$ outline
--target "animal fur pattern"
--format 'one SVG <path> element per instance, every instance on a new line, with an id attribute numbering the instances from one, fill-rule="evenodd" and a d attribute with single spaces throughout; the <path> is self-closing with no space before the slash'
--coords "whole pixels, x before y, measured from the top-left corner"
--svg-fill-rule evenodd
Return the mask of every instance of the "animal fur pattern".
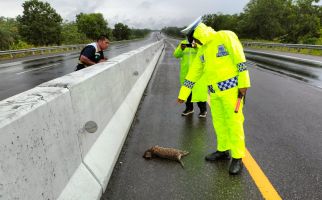
<path id="1" fill-rule="evenodd" d="M 181 160 L 182 157 L 188 155 L 189 153 L 189 152 L 176 149 L 172 148 L 167 148 L 161 147 L 156 145 L 146 151 L 145 152 L 143 156 L 144 158 L 149 159 L 153 158 L 154 157 L 158 157 L 172 160 L 176 161 L 180 163 L 183 168 L 185 166 Z"/>

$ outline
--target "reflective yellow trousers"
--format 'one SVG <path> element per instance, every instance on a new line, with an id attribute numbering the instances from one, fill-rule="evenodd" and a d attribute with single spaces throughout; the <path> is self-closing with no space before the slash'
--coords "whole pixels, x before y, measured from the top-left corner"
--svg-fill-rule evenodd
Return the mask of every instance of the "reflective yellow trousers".
<path id="1" fill-rule="evenodd" d="M 213 121 L 213 125 L 216 133 L 217 141 L 217 151 L 223 151 L 230 150 L 232 158 L 243 158 L 245 155 L 245 141 L 243 124 L 244 120 L 244 116 L 242 111 L 243 107 L 243 101 L 240 105 L 239 112 L 237 113 L 234 112 L 238 96 L 238 89 L 239 88 L 235 87 L 224 91 L 214 93 L 210 93 L 210 104 L 212 117 Z"/>

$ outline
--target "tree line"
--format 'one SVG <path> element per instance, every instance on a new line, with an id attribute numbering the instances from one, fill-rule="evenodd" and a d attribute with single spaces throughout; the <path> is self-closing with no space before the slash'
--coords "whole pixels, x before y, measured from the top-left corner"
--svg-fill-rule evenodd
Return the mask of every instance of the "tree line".
<path id="1" fill-rule="evenodd" d="M 247 39 L 264 40 L 288 43 L 320 44 L 322 44 L 322 6 L 316 5 L 320 0 L 251 0 L 245 7 L 243 12 L 239 14 L 230 15 L 218 13 L 216 14 L 208 14 L 203 16 L 203 21 L 206 25 L 210 26 L 215 30 L 231 30 L 237 33 L 240 38 Z M 162 31 L 169 35 L 177 37 L 183 37 L 180 32 L 183 28 L 173 27 L 165 27 Z"/>
<path id="2" fill-rule="evenodd" d="M 0 17 L 0 50 L 16 49 L 29 48 L 35 46 L 62 45 L 63 44 L 78 44 L 87 43 L 96 39 L 100 35 L 106 35 L 111 41 L 120 40 L 125 40 L 144 37 L 151 31 L 147 29 L 131 29 L 125 24 L 119 23 L 115 24 L 113 29 L 108 26 L 108 22 L 106 21 L 101 13 L 81 13 L 76 16 L 76 21 L 63 21 L 62 17 L 53 9 L 49 3 L 36 0 L 25 1 L 22 5 L 23 9 L 23 14 L 13 18 Z"/>

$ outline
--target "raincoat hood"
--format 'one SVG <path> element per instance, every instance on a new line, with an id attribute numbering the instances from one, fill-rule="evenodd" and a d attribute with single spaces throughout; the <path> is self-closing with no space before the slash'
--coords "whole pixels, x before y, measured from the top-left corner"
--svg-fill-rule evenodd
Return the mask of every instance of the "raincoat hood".
<path id="1" fill-rule="evenodd" d="M 195 29 L 193 33 L 193 38 L 195 38 L 197 39 L 204 45 L 210 42 L 214 37 L 216 33 L 216 31 L 210 27 L 205 25 L 204 23 L 199 23 L 199 24 Z"/>

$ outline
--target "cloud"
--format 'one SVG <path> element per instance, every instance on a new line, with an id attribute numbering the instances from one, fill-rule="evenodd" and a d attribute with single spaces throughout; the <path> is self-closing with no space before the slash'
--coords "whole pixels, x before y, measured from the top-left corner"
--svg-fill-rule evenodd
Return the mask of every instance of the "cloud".
<path id="1" fill-rule="evenodd" d="M 106 2 L 103 7 L 107 8 L 105 13 L 102 12 L 108 20 L 109 24 L 113 25 L 117 22 L 126 23 L 129 27 L 143 28 L 160 29 L 166 26 L 184 26 L 192 22 L 196 18 L 205 14 L 221 12 L 231 14 L 243 12 L 243 8 L 249 0 L 228 0 L 224 1 L 220 0 L 201 0 L 195 1 L 173 0 L 164 0 L 160 1 L 152 0 L 134 0 L 130 1 L 120 0 L 116 3 Z"/>
<path id="2" fill-rule="evenodd" d="M 143 1 L 145 2 L 141 2 L 138 6 L 138 8 L 141 8 L 147 10 L 152 8 L 153 4 L 152 3 L 148 1 Z"/>
<path id="3" fill-rule="evenodd" d="M 23 11 L 22 5 L 24 1 L 22 0 L 10 1 L 0 0 L 0 4 L 1 12 L 0 16 L 9 17 L 13 18 L 19 15 L 22 15 Z"/>
<path id="4" fill-rule="evenodd" d="M 91 13 L 96 12 L 96 11 L 100 6 L 101 5 L 100 1 L 94 0 L 90 1 L 72 0 L 67 1 L 65 0 L 47 0 L 48 4 L 49 2 L 53 8 L 65 19 L 71 21 L 75 20 L 77 14 L 81 13 Z"/>
<path id="5" fill-rule="evenodd" d="M 133 0 L 103 0 L 85 0 L 47 0 L 48 3 L 62 16 L 64 20 L 74 21 L 76 15 L 82 12 L 85 13 L 102 13 L 107 20 L 110 27 L 119 22 L 127 24 L 129 27 L 140 28 L 162 29 L 165 26 L 184 26 L 190 23 L 199 16 L 210 13 L 217 13 L 219 12 L 229 14 L 239 13 L 243 11 L 243 7 L 250 1 L 248 0 L 200 0 L 196 1 L 192 0 Z M 25 0 L 18 0 L 12 1 L 4 0 L 0 0 L 0 8 L 8 7 L 11 9 L 4 9 L 1 11 L 1 15 L 9 17 L 15 17 L 19 14 L 22 14 L 22 4 Z"/>

